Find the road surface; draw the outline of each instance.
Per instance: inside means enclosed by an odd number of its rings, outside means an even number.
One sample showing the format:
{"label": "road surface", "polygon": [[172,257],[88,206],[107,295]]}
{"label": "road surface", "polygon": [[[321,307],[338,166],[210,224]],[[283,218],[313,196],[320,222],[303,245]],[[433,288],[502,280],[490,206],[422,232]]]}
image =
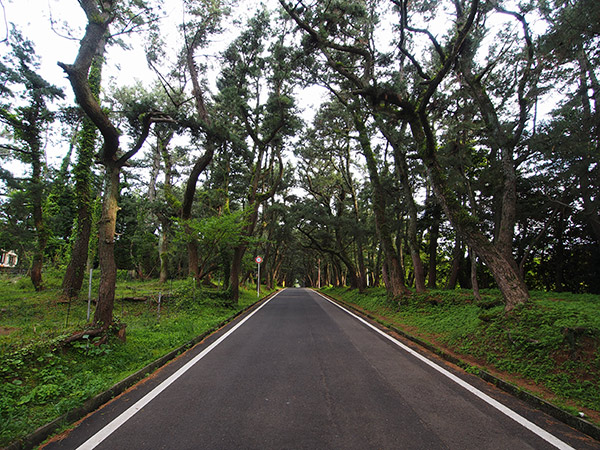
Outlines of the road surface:
{"label": "road surface", "polygon": [[48,444],[46,449],[291,449],[512,449],[599,448],[599,443],[531,408],[480,380],[431,357],[425,358],[406,345],[394,340],[312,291],[304,289],[286,289],[248,314],[211,337],[148,379],[84,420],[62,440]]}

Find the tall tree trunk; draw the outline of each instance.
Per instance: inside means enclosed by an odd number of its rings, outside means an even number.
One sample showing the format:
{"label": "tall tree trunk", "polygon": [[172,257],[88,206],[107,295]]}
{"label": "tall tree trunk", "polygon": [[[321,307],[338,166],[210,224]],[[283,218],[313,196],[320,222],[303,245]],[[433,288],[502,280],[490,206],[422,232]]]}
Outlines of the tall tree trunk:
{"label": "tall tree trunk", "polygon": [[419,153],[425,163],[430,180],[439,203],[454,227],[461,235],[467,243],[483,261],[490,270],[504,298],[506,312],[513,310],[517,305],[525,303],[529,300],[529,291],[520,275],[518,267],[512,255],[508,256],[505,248],[494,245],[488,239],[478,228],[478,224],[472,216],[463,208],[455,194],[449,187],[446,177],[437,159],[436,150],[437,146],[435,136],[426,116],[423,112],[417,114],[415,110],[410,123],[413,135],[419,147]]}
{"label": "tall tree trunk", "polygon": [[380,281],[384,268],[383,269],[384,264],[382,262],[382,250],[380,246],[379,246],[376,257],[375,262],[375,268],[373,276],[373,286],[375,287],[379,287],[380,285]]}
{"label": "tall tree trunk", "polygon": [[[169,279],[169,240],[171,228],[171,214],[168,212],[162,212],[158,214],[160,224],[159,237],[159,244],[158,248],[160,263],[160,270],[159,281],[161,285]],[[165,136],[157,135],[157,149],[161,156],[164,164],[164,183],[163,188],[166,204],[175,211],[176,209],[176,200],[172,190],[172,160],[168,149],[168,145],[173,135],[172,131]]]}
{"label": "tall tree trunk", "polygon": [[334,259],[332,259],[332,265],[334,277],[334,283],[333,283],[335,287],[342,287],[345,285],[344,284],[342,280],[342,269],[339,263]]}
{"label": "tall tree trunk", "polygon": [[140,149],[148,136],[152,122],[173,122],[167,116],[151,111],[143,115],[143,127],[137,141],[131,149],[119,158],[118,153],[120,147],[119,132],[102,109],[90,89],[88,81],[88,71],[99,44],[104,37],[111,19],[112,9],[101,13],[92,2],[81,3],[88,16],[88,24],[85,37],[81,42],[80,51],[74,65],[59,64],[67,73],[75,94],[77,101],[101,132],[104,138],[101,159],[105,169],[105,186],[101,217],[99,223],[99,247],[98,251],[101,273],[98,302],[94,318],[94,325],[107,329],[113,322],[112,314],[116,284],[116,264],[114,258],[115,230],[118,207],[117,203],[120,189],[119,182],[120,170]]}
{"label": "tall tree trunk", "polygon": [[423,263],[420,254],[420,246],[417,237],[417,231],[416,208],[415,210],[414,220],[412,217],[412,213],[409,214],[409,225],[407,239],[413,265],[415,286],[417,292],[422,293],[426,291],[425,284],[425,272]]}
{"label": "tall tree trunk", "polygon": [[477,277],[477,257],[473,250],[469,248],[469,255],[471,266],[471,282],[474,299],[479,302],[481,301],[481,297],[479,289],[479,285]]}
{"label": "tall tree trunk", "polygon": [[86,204],[79,202],[78,209],[76,227],[76,234],[71,253],[71,257],[64,276],[62,286],[62,293],[63,297],[68,299],[77,297],[82,287],[87,265],[92,225],[92,207],[91,201]]}
{"label": "tall tree trunk", "polygon": [[190,227],[185,223],[191,218],[192,208],[195,197],[197,182],[200,175],[208,166],[212,160],[215,148],[213,144],[209,142],[205,153],[196,161],[188,178],[181,209],[180,216],[184,221],[184,227],[189,240],[187,245],[188,251],[189,274],[195,278],[198,284],[200,280],[198,249],[198,243],[192,232]]}
{"label": "tall tree trunk", "polygon": [[103,199],[102,212],[99,224],[99,246],[98,253],[100,264],[101,273],[99,289],[99,298],[94,317],[94,324],[107,329],[113,322],[113,317],[112,315],[114,303],[117,269],[114,257],[115,235],[116,222],[118,207],[120,168],[118,165],[106,165],[105,182],[105,190]]}
{"label": "tall tree trunk", "polygon": [[[200,175],[207,167],[213,159],[215,149],[214,136],[211,131],[207,137],[206,150],[201,157],[197,159],[188,178],[181,210],[180,215],[184,222],[188,221],[191,217],[192,208],[195,197],[197,181]],[[190,74],[193,89],[192,90],[197,114],[205,126],[211,128],[212,126],[212,119],[206,107],[203,90],[199,80],[199,76],[198,69],[194,60],[195,51],[198,46],[188,43],[186,55],[186,66]],[[189,272],[196,279],[196,283],[200,283],[199,263],[197,241],[191,233],[188,224],[184,226],[190,240],[188,243],[188,252]]]}
{"label": "tall tree trunk", "polygon": [[104,44],[104,39],[108,32],[109,25],[115,17],[115,7],[111,4],[102,10],[94,2],[81,2],[80,5],[86,14],[88,21],[84,37],[80,42],[79,50],[75,62],[71,65],[58,63],[67,74],[77,101],[86,114],[101,132],[104,139],[102,154],[102,160],[105,165],[106,175],[105,191],[101,219],[99,225],[99,255],[102,275],[101,276],[98,302],[94,318],[94,324],[107,328],[112,322],[112,312],[116,279],[116,265],[114,259],[114,236],[117,208],[117,198],[119,190],[119,175],[121,164],[116,163],[116,157],[119,147],[119,132],[102,109],[90,86],[89,79],[90,68],[94,59]]}
{"label": "tall tree trunk", "polygon": [[[340,157],[340,170],[345,181],[352,201],[352,208],[356,224],[360,225],[360,211],[350,164],[351,164],[350,150],[348,145],[344,158]],[[354,238],[356,246],[357,276],[357,286],[360,293],[364,292],[367,287],[367,278],[365,261],[364,256],[364,238],[360,230]]]}
{"label": "tall tree trunk", "polygon": [[461,242],[459,237],[457,234],[455,241],[455,243],[452,254],[452,262],[450,272],[447,283],[446,289],[453,290],[456,288],[460,267],[460,264],[463,257],[463,250]]}
{"label": "tall tree trunk", "polygon": [[439,234],[440,222],[439,217],[437,213],[437,208],[435,208],[433,222],[430,228],[429,239],[429,252],[428,282],[427,284],[428,288],[435,289],[437,288],[437,254]]}
{"label": "tall tree trunk", "polygon": [[359,141],[367,162],[367,167],[373,190],[373,207],[377,234],[382,245],[387,269],[387,276],[383,279],[387,281],[386,288],[389,294],[394,298],[409,294],[410,290],[405,286],[400,262],[396,251],[393,244],[390,227],[386,215],[386,200],[385,193],[381,184],[374,154],[371,147],[371,143],[364,122],[355,114],[353,115],[355,124],[359,133]]}
{"label": "tall tree trunk", "polygon": [[[358,269],[358,280],[357,280],[359,292],[363,293],[367,287],[367,275],[364,254],[363,237],[361,233],[355,238],[356,244],[357,257]],[[350,191],[353,205],[354,217],[357,224],[359,224],[360,218],[360,214],[359,209],[358,202],[355,190],[353,184]]]}
{"label": "tall tree trunk", "polygon": [[367,274],[365,262],[364,257],[364,252],[363,248],[362,239],[357,243],[357,250],[358,272],[358,289],[361,294],[366,291],[368,283],[367,278]]}
{"label": "tall tree trunk", "polygon": [[349,285],[351,289],[357,289],[359,285],[359,279],[357,275],[357,271],[356,267],[350,258],[343,251],[339,256],[340,260],[343,262],[346,267],[347,271],[347,276],[349,279]]}
{"label": "tall tree trunk", "polygon": [[[465,237],[468,244],[489,268],[505,299],[505,310],[510,311],[516,306],[529,301],[529,293],[512,254],[512,250],[516,215],[516,163],[514,159],[514,150],[521,138],[525,129],[531,99],[527,95],[526,90],[536,84],[532,75],[534,48],[527,24],[522,16],[514,15],[521,23],[523,27],[526,55],[523,68],[517,73],[518,81],[518,95],[519,117],[510,127],[500,122],[500,115],[482,83],[482,77],[474,73],[475,40],[469,36],[465,38],[461,48],[457,66],[468,89],[479,110],[482,119],[486,126],[489,143],[493,153],[500,153],[500,163],[502,174],[501,206],[499,209],[500,219],[495,230],[495,239],[493,245],[467,220],[458,217],[460,207],[454,208],[453,200],[449,202],[449,195],[439,183],[443,177],[440,172],[433,176],[438,183],[435,194],[444,198],[444,210],[454,209],[451,220],[453,224]],[[435,137],[422,118],[421,130],[428,141],[426,155],[435,155]],[[428,167],[430,171],[438,172],[437,162],[429,158]],[[462,11],[457,5],[459,17]]]}
{"label": "tall tree trunk", "polygon": [[[242,243],[235,248],[231,263],[231,267],[229,277],[230,300],[232,305],[238,304],[239,299],[239,294],[240,276],[242,272],[242,262],[247,249],[247,243]],[[253,210],[248,219],[248,223],[245,228],[243,235],[247,238],[253,236],[258,219],[258,210],[260,205],[255,202],[252,205]],[[254,194],[251,193],[251,199],[255,200],[256,191],[253,190]]]}
{"label": "tall tree trunk", "polygon": [[246,251],[246,245],[240,245],[234,249],[229,278],[230,278],[229,286],[230,294],[230,300],[232,305],[238,304],[239,299],[239,288],[242,265],[243,257]]}
{"label": "tall tree trunk", "polygon": [[317,286],[316,286],[319,290],[322,286],[321,275],[321,260],[320,258],[318,259],[317,270],[318,270],[317,275]]}
{"label": "tall tree trunk", "polygon": [[169,234],[168,229],[169,225],[168,219],[163,221],[160,232],[159,237],[159,252],[160,266],[159,283],[163,284],[167,282],[169,278],[169,257],[168,253],[169,241],[168,243]]}
{"label": "tall tree trunk", "polygon": [[559,214],[554,233],[555,235],[555,240],[554,253],[552,257],[554,268],[554,275],[555,285],[553,289],[559,292],[565,291],[564,271],[565,263],[564,238],[564,233],[567,225],[566,222],[566,211]]}
{"label": "tall tree trunk", "polygon": [[[505,310],[508,312],[529,300],[529,293],[525,284],[520,275],[518,267],[513,258],[507,259],[505,252],[499,250],[476,228],[476,224],[471,220],[470,216],[466,216],[462,213],[458,202],[447,193],[445,183],[439,183],[439,179],[434,184],[438,199],[454,227],[458,230],[468,244],[479,256],[490,270],[503,295],[505,303]],[[433,168],[431,177],[436,178],[442,176],[438,168]]]}
{"label": "tall tree trunk", "polygon": [[409,221],[408,226],[407,240],[413,266],[416,292],[421,293],[426,292],[425,283],[425,272],[423,263],[420,254],[420,247],[417,235],[418,225],[418,211],[409,177],[409,168],[406,159],[406,154],[402,149],[397,135],[387,128],[387,127],[382,121],[378,121],[380,129],[392,147],[397,174],[401,182],[403,192],[407,207]]}
{"label": "tall tree trunk", "polygon": [[[71,256],[62,283],[62,297],[69,299],[77,297],[82,287],[89,253],[92,226],[93,198],[91,190],[92,172],[92,166],[95,153],[97,134],[97,128],[88,116],[84,116],[81,133],[78,140],[78,158],[74,170],[76,201],[78,206],[75,236],[71,252]],[[88,79],[92,94],[98,98],[101,85],[101,74],[103,62],[104,45],[102,43],[100,48],[92,62]]]}
{"label": "tall tree trunk", "polygon": [[581,196],[583,200],[583,214],[590,227],[590,235],[595,238],[598,247],[600,250],[600,199],[594,187],[600,177],[600,168],[597,162],[597,156],[600,152],[600,83],[596,75],[595,68],[591,63],[585,49],[581,48],[578,55],[579,69],[580,95],[583,108],[583,126],[586,132],[591,138],[590,146],[591,150],[588,154],[582,155],[580,174],[580,182]]}
{"label": "tall tree trunk", "polygon": [[32,149],[32,169],[31,192],[34,224],[36,232],[36,246],[34,250],[31,272],[31,280],[36,291],[43,290],[42,279],[42,274],[43,258],[48,239],[47,231],[43,215],[43,193],[41,149]]}
{"label": "tall tree trunk", "polygon": [[149,182],[148,187],[147,198],[150,203],[156,201],[157,193],[157,188],[156,190],[158,176],[160,171],[161,153],[160,145],[158,142],[153,152],[151,169]]}

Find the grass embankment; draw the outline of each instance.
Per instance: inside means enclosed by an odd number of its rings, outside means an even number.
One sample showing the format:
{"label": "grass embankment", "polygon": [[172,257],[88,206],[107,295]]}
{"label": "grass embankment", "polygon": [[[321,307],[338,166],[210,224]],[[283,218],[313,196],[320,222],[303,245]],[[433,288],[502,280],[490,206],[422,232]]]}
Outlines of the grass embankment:
{"label": "grass embankment", "polygon": [[531,303],[517,309],[509,315],[505,314],[499,293],[491,290],[485,293],[481,302],[474,302],[471,291],[432,291],[426,294],[409,296],[398,303],[391,303],[383,289],[371,289],[364,294],[341,288],[327,288],[322,291],[335,298],[342,299],[396,327],[458,357],[475,369],[482,368],[574,414],[584,412],[591,423],[600,424],[600,296],[533,292]]}
{"label": "grass embankment", "polygon": [[[46,276],[46,291],[34,292],[29,278],[1,276],[0,284],[0,448],[73,409],[82,406],[84,402],[152,362],[209,330],[257,300],[256,291],[242,291],[239,305],[235,308],[225,307],[219,292],[210,290],[196,290],[190,281],[185,280],[162,285],[152,281],[122,281],[118,283],[115,306],[115,317],[126,324],[126,344],[112,338],[108,344],[98,347],[83,340],[57,350],[57,343],[66,336],[86,326],[87,304],[85,300],[74,301],[71,305],[57,302],[61,278]],[[120,301],[123,297],[147,298],[145,301]],[[166,297],[161,303],[160,318],[158,312],[159,293]],[[92,292],[98,292],[96,281]]]}

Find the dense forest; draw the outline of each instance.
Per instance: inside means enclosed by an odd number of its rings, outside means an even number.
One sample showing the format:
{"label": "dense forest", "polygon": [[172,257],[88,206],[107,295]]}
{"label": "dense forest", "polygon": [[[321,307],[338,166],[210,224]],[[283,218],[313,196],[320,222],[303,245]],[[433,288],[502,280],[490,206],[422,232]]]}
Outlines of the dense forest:
{"label": "dense forest", "polygon": [[[476,297],[480,288],[499,288],[508,311],[529,300],[529,289],[600,294],[600,3],[595,0],[412,0],[376,0],[284,1],[255,7],[246,21],[238,14],[249,5],[216,0],[184,0],[175,36],[162,33],[165,17],[160,0],[78,0],[59,7],[82,10],[86,23],[61,25],[79,41],[77,54],[64,54],[58,62],[66,77],[64,87],[48,82],[39,62],[47,57],[36,52],[36,35],[6,20],[0,65],[0,250],[18,254],[18,269],[26,270],[36,290],[44,289],[44,268],[64,270],[63,297],[77,298],[87,269],[99,266],[102,275],[94,323],[100,329],[110,326],[118,270],[143,278],[194,278],[198,284],[219,285],[231,303],[238,303],[239,285],[256,279],[256,255],[263,258],[261,273],[266,286],[348,286],[363,292],[368,286],[384,286],[391,298],[435,288],[471,287]],[[108,84],[102,74],[115,49],[144,53],[155,79],[130,85]],[[46,152],[61,150],[62,165],[48,165]],[[226,43],[216,56],[206,56],[216,41]]]}

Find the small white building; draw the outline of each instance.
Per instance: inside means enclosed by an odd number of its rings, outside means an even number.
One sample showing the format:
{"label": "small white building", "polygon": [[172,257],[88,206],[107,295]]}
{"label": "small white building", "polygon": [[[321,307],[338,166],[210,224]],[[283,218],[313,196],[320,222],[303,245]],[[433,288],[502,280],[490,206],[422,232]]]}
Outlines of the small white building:
{"label": "small white building", "polygon": [[7,251],[0,249],[0,268],[13,268],[17,266],[18,260],[18,255],[13,251]]}

